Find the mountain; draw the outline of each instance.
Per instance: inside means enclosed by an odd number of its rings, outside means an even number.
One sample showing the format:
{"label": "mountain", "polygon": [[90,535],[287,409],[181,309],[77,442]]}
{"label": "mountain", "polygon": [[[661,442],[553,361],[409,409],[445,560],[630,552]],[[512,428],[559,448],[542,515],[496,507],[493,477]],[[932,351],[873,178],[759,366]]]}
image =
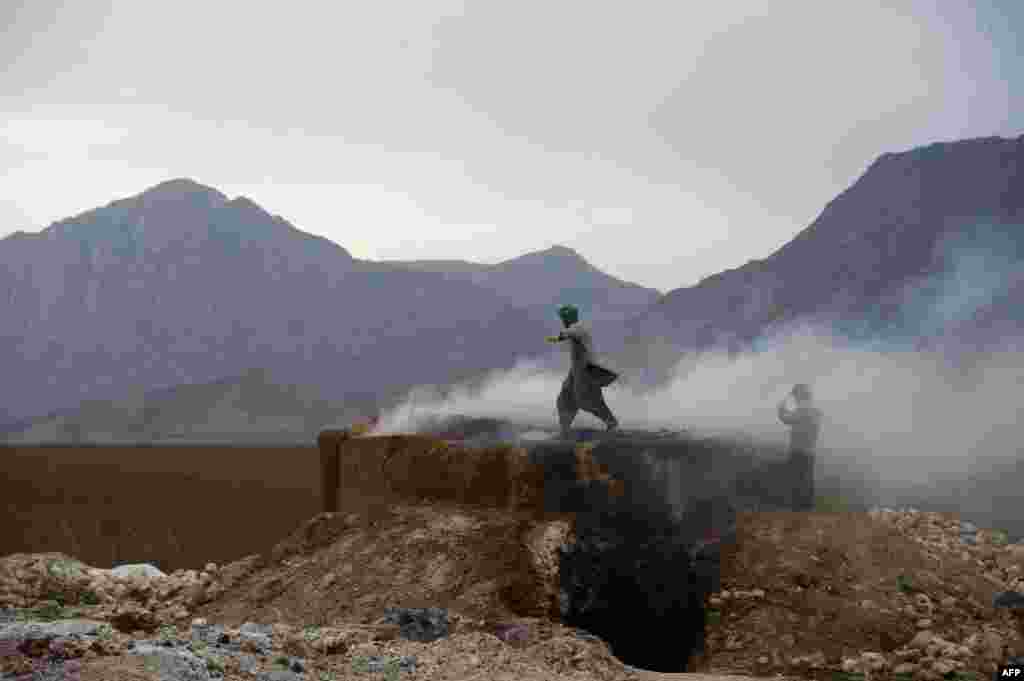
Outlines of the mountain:
{"label": "mountain", "polygon": [[490,265],[461,260],[431,260],[396,260],[382,261],[381,264],[392,265],[399,267],[422,271],[446,274],[453,276],[467,275],[486,271]]}
{"label": "mountain", "polygon": [[658,299],[659,291],[616,279],[596,268],[575,251],[563,246],[556,246],[491,265],[455,260],[389,261],[389,264],[416,270],[441,273],[451,279],[473,282],[498,294],[512,305],[525,308],[552,319],[556,306],[571,302],[579,307],[584,318],[598,325],[631,317]]}
{"label": "mountain", "polygon": [[995,342],[1024,330],[1024,318],[1019,303],[1024,294],[1024,142],[1024,136],[1013,139],[987,138],[944,143],[880,156],[854,184],[828,204],[814,222],[772,255],[708,277],[694,286],[673,290],[643,313],[628,320],[622,329],[621,344],[632,347],[632,363],[647,361],[652,338],[667,361],[682,351],[713,347],[744,347],[774,330],[799,321],[821,324],[850,339],[917,344]]}
{"label": "mountain", "polygon": [[551,331],[550,313],[543,320],[487,287],[441,274],[356,260],[345,249],[325,239],[303,232],[244,197],[233,198],[188,179],[177,179],[57,223],[36,234],[19,232],[0,240],[0,372],[9,388],[0,397],[0,423],[8,426],[89,400],[120,400],[133,391],[215,381],[242,374],[251,366],[265,367],[278,381],[314,387],[330,402],[363,402],[383,392],[427,383],[446,384],[463,376],[512,365],[518,357],[549,351],[542,338]]}

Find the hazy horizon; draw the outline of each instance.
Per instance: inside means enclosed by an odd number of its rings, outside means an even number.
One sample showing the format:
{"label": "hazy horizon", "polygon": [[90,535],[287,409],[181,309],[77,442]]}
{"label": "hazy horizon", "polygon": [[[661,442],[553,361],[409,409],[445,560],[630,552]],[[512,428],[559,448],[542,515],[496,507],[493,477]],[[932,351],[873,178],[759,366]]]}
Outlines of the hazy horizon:
{"label": "hazy horizon", "polygon": [[234,196],[245,195],[304,230],[331,239],[361,259],[461,259],[491,264],[556,244],[568,246],[611,275],[666,292],[773,252],[806,226],[878,156],[940,141],[1024,134],[1024,59],[1011,26],[1024,24],[1024,7],[1009,2],[945,3],[940,10],[924,0],[832,6],[776,2],[769,11],[739,1],[691,12],[675,3],[527,3],[395,2],[262,8],[240,2],[157,4],[124,0],[40,1],[4,5],[0,50],[8,65],[0,90],[0,234],[32,231],[175,177],[189,177]]}

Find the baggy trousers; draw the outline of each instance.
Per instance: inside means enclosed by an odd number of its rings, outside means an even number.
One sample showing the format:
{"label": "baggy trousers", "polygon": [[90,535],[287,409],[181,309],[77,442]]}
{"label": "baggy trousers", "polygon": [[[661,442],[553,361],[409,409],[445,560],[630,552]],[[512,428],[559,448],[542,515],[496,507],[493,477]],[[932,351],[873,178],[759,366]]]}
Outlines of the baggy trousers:
{"label": "baggy trousers", "polygon": [[801,511],[810,511],[814,509],[815,503],[815,491],[814,478],[815,458],[813,452],[795,449],[790,452],[789,463],[793,484],[793,492],[792,501],[794,510]]}
{"label": "baggy trousers", "polygon": [[579,410],[585,411],[592,414],[607,424],[615,422],[615,418],[604,399],[601,387],[589,379],[584,372],[577,372],[575,366],[569,373],[564,381],[556,402],[560,425],[563,432],[567,432]]}

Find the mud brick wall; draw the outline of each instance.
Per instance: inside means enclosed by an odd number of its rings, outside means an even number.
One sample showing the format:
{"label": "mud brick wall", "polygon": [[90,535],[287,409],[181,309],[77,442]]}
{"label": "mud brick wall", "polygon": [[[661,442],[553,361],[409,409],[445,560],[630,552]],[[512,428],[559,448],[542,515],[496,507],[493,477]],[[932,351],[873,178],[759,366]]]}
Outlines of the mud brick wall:
{"label": "mud brick wall", "polygon": [[365,512],[384,508],[393,503],[444,502],[518,511],[539,511],[542,506],[544,476],[543,467],[532,464],[527,450],[508,445],[469,449],[428,436],[402,435],[375,437],[354,437],[347,431],[326,431],[320,434],[323,510]]}

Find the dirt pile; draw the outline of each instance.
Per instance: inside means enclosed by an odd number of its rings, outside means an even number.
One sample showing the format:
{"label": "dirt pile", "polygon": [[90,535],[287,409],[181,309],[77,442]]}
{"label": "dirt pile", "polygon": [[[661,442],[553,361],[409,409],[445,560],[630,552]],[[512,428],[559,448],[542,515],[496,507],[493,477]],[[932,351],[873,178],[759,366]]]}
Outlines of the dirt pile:
{"label": "dirt pile", "polygon": [[[417,670],[402,677],[430,679],[642,679],[612,657],[607,646],[540,613],[552,599],[542,580],[528,588],[529,580],[555,573],[552,557],[570,529],[565,523],[511,517],[507,512],[426,504],[396,508],[390,516],[366,524],[361,516],[322,515],[312,519],[264,557],[255,556],[226,566],[156,577],[115,577],[58,554],[8,556],[0,560],[0,604],[74,611],[74,616],[119,624],[105,640],[82,651],[82,679],[98,669],[124,668],[124,678],[147,678],[124,653],[131,639],[153,635],[152,626],[173,628],[186,638],[192,617],[204,617],[236,636],[245,620],[273,623],[275,647],[257,660],[270,668],[281,654],[304,657],[309,679],[332,673],[335,679],[368,678],[352,671],[354,660],[375,656],[417,656]],[[1012,615],[991,608],[993,594],[1018,585],[1024,569],[1024,546],[1001,544],[999,533],[981,529],[965,542],[961,523],[951,516],[910,512],[880,512],[872,514],[740,513],[736,546],[723,556],[723,589],[710,597],[709,643],[701,671],[824,679],[843,669],[879,678],[935,679],[974,672],[978,679],[1024,644]],[[429,644],[403,640],[382,621],[387,607],[447,606],[452,626],[451,636]],[[206,582],[213,599],[192,608],[193,586]],[[514,548],[527,557],[518,564],[508,556]]]}
{"label": "dirt pile", "polygon": [[879,511],[870,513],[805,514],[791,513],[740,514],[735,552],[723,560],[723,589],[710,598],[709,664],[754,674],[784,673],[824,679],[839,670],[880,675],[905,674],[909,678],[931,681],[956,673],[987,674],[1008,657],[1023,652],[1021,634],[1012,614],[992,608],[994,593],[1019,587],[1024,565],[1024,546],[999,544],[999,533],[984,530],[966,536],[958,517],[912,511]]}
{"label": "dirt pile", "polygon": [[567,520],[537,521],[527,516],[496,509],[426,504],[388,507],[385,515],[369,519],[357,514],[320,514],[276,547],[265,567],[215,601],[197,610],[200,615],[219,622],[239,623],[248,619],[268,619],[298,626],[320,626],[337,621],[372,623],[389,607],[442,607],[470,619],[483,620],[523,616],[550,617],[557,612],[557,547],[566,541],[572,529]]}
{"label": "dirt pile", "polygon": [[[272,669],[278,658],[290,656],[303,660],[304,678],[368,678],[354,668],[359,660],[415,657],[416,667],[401,677],[428,679],[626,679],[634,677],[603,642],[556,623],[557,548],[567,542],[572,527],[565,520],[539,521],[504,511],[436,505],[393,507],[387,517],[371,519],[355,514],[321,514],[301,527],[264,557],[256,556],[219,568],[161,576],[114,576],[59,554],[9,556],[0,560],[0,604],[35,608],[21,617],[69,617],[112,624],[104,634],[60,648],[80,660],[83,680],[104,673],[124,678],[147,678],[145,664],[129,652],[146,647],[157,632],[162,641],[187,640],[194,617],[220,624],[225,641],[243,638],[248,622],[272,622],[273,645],[253,652],[261,669]],[[430,644],[404,640],[384,620],[388,607],[446,607],[452,626],[450,636]],[[200,603],[189,596],[203,583],[212,600]],[[228,665],[224,678],[254,678],[238,670],[236,662]]]}

